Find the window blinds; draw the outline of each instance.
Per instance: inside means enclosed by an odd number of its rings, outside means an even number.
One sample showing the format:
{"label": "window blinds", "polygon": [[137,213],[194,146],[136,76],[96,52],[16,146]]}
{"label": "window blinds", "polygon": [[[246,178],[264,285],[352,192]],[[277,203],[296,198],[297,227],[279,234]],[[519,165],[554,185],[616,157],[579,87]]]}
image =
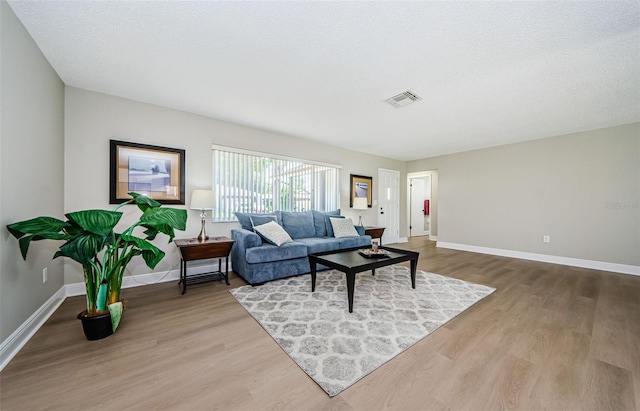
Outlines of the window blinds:
{"label": "window blinds", "polygon": [[267,213],[278,210],[287,211],[302,211],[311,210],[328,211],[338,209],[340,204],[339,193],[339,176],[340,166],[336,165],[312,162],[279,156],[218,146],[213,146],[213,189],[217,198],[217,206],[213,213],[213,221],[231,221],[236,220],[234,212]]}

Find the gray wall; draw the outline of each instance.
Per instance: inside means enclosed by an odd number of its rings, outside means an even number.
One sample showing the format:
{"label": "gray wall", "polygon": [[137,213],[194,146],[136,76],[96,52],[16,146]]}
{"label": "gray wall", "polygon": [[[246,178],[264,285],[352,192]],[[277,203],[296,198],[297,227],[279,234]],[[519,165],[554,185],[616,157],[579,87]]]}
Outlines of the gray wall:
{"label": "gray wall", "polygon": [[[5,1],[0,1],[1,30],[0,65],[1,106],[0,113],[0,177],[2,192],[0,202],[1,247],[0,258],[0,340],[4,342],[8,337],[63,285],[63,266],[61,260],[50,260],[58,247],[52,242],[41,242],[33,243],[26,262],[21,259],[17,241],[5,229],[6,224],[42,215],[63,217],[63,198],[64,97],[64,85]],[[49,280],[45,285],[42,281],[42,268],[48,267]]]}
{"label": "gray wall", "polygon": [[[341,208],[344,214],[357,221],[358,213],[349,208],[349,174],[374,176],[374,198],[376,198],[378,167],[401,171],[401,182],[406,179],[404,162],[341,149],[275,133],[148,104],[70,87],[66,87],[65,121],[65,211],[71,211],[86,208],[111,208],[108,203],[109,165],[109,140],[113,139],[186,149],[186,199],[188,207],[192,190],[212,187],[212,144],[229,146],[342,165],[341,178]],[[177,270],[179,261],[177,250],[173,244],[166,245],[164,239],[154,242],[167,252],[167,257],[156,267],[155,271]],[[188,232],[178,232],[178,238],[196,237],[200,229],[198,212],[189,209]],[[71,262],[67,262],[65,271],[66,283],[72,283],[82,281],[81,269]],[[208,224],[208,235],[230,235],[230,229],[238,224],[224,223]],[[363,212],[363,222],[368,225],[377,225],[377,215],[373,209]],[[151,271],[139,261],[131,265],[131,272],[137,274]],[[122,221],[129,222],[138,215],[132,205]],[[403,214],[400,221],[400,236],[406,236],[406,220]],[[406,198],[406,188],[401,183],[401,200]],[[401,209],[407,204],[402,200]]]}
{"label": "gray wall", "polygon": [[[407,163],[407,172],[437,169],[439,173],[438,240],[444,242],[638,266],[640,262],[640,123],[461,153],[420,160]],[[551,243],[542,243],[543,234],[551,236]]]}

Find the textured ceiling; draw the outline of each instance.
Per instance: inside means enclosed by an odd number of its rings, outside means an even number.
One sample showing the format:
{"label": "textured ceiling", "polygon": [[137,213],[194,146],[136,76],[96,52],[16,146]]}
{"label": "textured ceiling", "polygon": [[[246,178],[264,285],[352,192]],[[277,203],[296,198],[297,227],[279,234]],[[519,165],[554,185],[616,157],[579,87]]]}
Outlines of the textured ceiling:
{"label": "textured ceiling", "polygon": [[[9,1],[10,5],[66,85],[133,99],[396,159],[409,160],[640,121],[640,1],[521,2],[335,2],[107,1]],[[383,101],[409,89],[424,99],[399,109]]]}

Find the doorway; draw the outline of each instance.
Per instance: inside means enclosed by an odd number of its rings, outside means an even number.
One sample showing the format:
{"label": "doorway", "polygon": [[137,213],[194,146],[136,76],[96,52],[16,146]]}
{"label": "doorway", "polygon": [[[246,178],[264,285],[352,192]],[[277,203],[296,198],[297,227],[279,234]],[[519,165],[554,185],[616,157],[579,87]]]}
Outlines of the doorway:
{"label": "doorway", "polygon": [[410,237],[425,236],[429,236],[430,224],[431,176],[424,176],[409,179],[409,184],[410,188],[409,195],[410,206],[409,223],[409,233]]}
{"label": "doorway", "polygon": [[438,170],[429,170],[427,171],[407,173],[407,202],[408,228],[409,237],[420,236],[429,236],[430,241],[437,241],[438,225],[437,215],[438,211]]}
{"label": "doorway", "polygon": [[399,238],[399,194],[400,172],[393,170],[379,169],[378,180],[378,227],[386,227],[382,239],[383,244],[397,243]]}

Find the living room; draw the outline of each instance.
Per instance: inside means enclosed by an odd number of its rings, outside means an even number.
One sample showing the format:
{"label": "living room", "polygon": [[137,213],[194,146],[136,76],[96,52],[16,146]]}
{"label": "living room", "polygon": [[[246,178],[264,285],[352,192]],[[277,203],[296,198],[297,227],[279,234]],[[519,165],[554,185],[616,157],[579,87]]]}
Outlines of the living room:
{"label": "living room", "polygon": [[[439,246],[521,259],[556,263],[625,274],[610,274],[634,290],[638,290],[637,276],[640,272],[640,219],[637,212],[640,199],[640,115],[636,107],[620,109],[620,113],[636,113],[632,120],[622,115],[618,122],[528,141],[406,161],[321,143],[278,132],[227,121],[68,85],[61,79],[6,2],[2,0],[2,110],[1,173],[3,194],[0,212],[3,225],[38,215],[63,216],[66,211],[88,208],[109,208],[109,139],[183,148],[186,152],[186,192],[212,186],[212,144],[342,165],[340,185],[343,213],[355,220],[359,214],[348,206],[350,174],[377,176],[379,169],[397,170],[401,174],[399,238],[408,238],[406,174],[431,170],[439,170]],[[51,258],[57,246],[40,242],[26,263],[19,258],[18,244],[6,231],[2,239],[0,290],[0,340],[5,348],[17,330],[26,336],[36,332],[39,325],[28,321],[58,306],[67,297],[59,292],[66,286],[82,282],[82,271],[71,262]],[[174,244],[160,244],[167,256],[155,271],[168,273],[178,265],[180,256]],[[180,237],[195,237],[201,228],[197,212],[190,210],[187,230]],[[237,223],[208,224],[209,235],[227,235]],[[632,380],[635,388],[635,404],[639,404],[638,358],[635,354]],[[631,58],[636,82],[623,85],[638,97],[638,62]],[[142,262],[131,265],[131,275],[146,275],[149,271]],[[369,211],[362,215],[365,225],[377,225],[377,213]],[[48,267],[48,281],[43,284],[41,270]],[[465,261],[462,254],[446,254],[459,257],[455,265]],[[542,235],[550,235],[551,243],[542,243]],[[208,408],[200,403],[187,408]],[[285,373],[290,365],[279,365]],[[631,32],[638,35],[637,25]]]}

